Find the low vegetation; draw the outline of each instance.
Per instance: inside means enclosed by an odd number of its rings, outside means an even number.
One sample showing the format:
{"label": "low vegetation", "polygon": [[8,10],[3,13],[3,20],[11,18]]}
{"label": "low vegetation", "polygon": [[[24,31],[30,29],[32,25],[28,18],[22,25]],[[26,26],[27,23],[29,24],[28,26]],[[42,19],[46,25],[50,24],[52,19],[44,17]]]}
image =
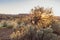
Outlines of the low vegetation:
{"label": "low vegetation", "polygon": [[[7,20],[1,20],[0,23],[0,28],[7,28],[15,30],[9,35],[10,40],[11,39],[12,40],[60,40],[60,21],[56,19],[54,19],[54,14],[53,16],[52,8],[46,8],[46,9],[43,7],[35,7],[35,8],[31,10],[31,14],[30,15],[23,18],[15,18]],[[12,17],[11,16],[11,18],[12,18]]]}

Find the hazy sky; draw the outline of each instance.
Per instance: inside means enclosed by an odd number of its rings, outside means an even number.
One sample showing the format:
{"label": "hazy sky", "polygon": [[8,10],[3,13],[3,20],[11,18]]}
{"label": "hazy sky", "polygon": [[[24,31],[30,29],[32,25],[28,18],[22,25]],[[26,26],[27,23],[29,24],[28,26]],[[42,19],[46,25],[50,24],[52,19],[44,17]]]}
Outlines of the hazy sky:
{"label": "hazy sky", "polygon": [[0,0],[0,13],[10,14],[14,14],[25,13],[29,13],[32,8],[34,8],[34,7],[39,5],[40,6],[46,7],[47,9],[47,7],[50,8],[52,7],[53,9],[53,11],[55,15],[59,15],[60,17],[60,0]]}

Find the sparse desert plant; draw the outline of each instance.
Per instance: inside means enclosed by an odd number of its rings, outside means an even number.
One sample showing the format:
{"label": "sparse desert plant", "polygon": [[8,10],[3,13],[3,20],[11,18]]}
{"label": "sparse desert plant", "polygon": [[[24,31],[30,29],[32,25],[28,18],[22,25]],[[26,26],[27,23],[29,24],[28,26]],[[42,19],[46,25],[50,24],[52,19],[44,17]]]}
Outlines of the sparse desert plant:
{"label": "sparse desert plant", "polygon": [[13,28],[13,24],[12,26],[10,22],[8,22],[8,24],[6,20],[3,24],[3,27],[9,28]]}
{"label": "sparse desert plant", "polygon": [[20,31],[15,31],[17,32],[13,32],[10,36],[11,39],[19,39],[17,38],[21,36]]}
{"label": "sparse desert plant", "polygon": [[57,33],[60,34],[60,21],[56,20],[58,21],[55,20],[52,24],[52,28],[56,34]]}
{"label": "sparse desert plant", "polygon": [[5,20],[4,22],[3,19],[0,23],[1,25],[0,26],[3,28],[13,28],[14,26],[12,22],[13,21],[8,20],[10,21],[6,20],[8,21]]}
{"label": "sparse desert plant", "polygon": [[31,21],[32,23],[36,25],[36,23],[39,27],[43,26],[41,27],[47,27],[53,22],[51,22],[53,18],[52,8],[48,9],[44,9],[43,7],[38,7],[40,8],[35,7],[35,9],[32,9],[31,14],[32,12]]}
{"label": "sparse desert plant", "polygon": [[3,26],[3,23],[0,23],[0,28],[4,27]]}

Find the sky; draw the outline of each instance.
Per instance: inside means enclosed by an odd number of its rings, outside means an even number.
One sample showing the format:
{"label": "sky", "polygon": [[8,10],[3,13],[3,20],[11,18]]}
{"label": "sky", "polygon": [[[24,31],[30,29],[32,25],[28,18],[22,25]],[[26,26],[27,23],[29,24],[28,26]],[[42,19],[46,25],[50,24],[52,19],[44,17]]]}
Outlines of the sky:
{"label": "sky", "polygon": [[35,7],[38,6],[48,8],[52,8],[53,10],[54,15],[60,16],[60,0],[0,0],[0,14],[17,14],[22,13],[20,14],[25,13],[23,14],[28,13],[30,13],[30,10]]}

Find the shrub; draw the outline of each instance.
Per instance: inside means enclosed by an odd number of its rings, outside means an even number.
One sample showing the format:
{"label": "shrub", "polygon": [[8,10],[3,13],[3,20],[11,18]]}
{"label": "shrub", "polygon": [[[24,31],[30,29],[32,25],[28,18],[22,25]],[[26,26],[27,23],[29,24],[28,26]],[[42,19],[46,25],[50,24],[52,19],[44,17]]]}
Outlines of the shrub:
{"label": "shrub", "polygon": [[54,21],[52,24],[52,29],[53,29],[55,33],[60,34],[60,21]]}

